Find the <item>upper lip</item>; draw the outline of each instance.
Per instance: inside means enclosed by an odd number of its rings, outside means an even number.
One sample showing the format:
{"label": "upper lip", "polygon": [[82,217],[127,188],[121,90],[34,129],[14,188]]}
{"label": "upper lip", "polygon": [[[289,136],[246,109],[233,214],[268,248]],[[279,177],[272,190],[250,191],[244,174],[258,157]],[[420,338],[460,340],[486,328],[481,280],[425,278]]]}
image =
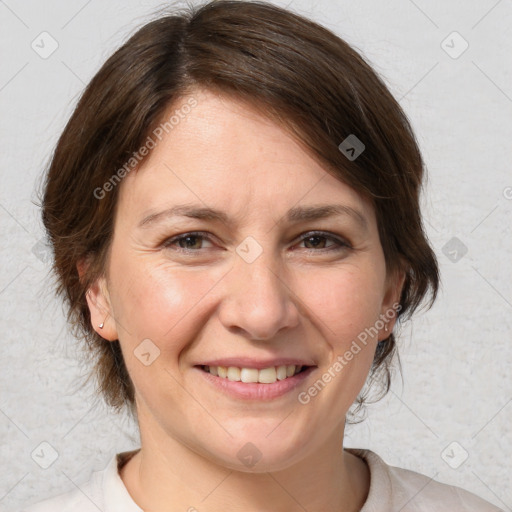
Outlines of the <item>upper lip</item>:
{"label": "upper lip", "polygon": [[248,357],[228,357],[230,358],[212,359],[198,364],[195,366],[218,366],[229,367],[248,368],[261,369],[286,365],[305,366],[317,366],[311,360],[296,358],[285,357],[270,359],[256,359]]}

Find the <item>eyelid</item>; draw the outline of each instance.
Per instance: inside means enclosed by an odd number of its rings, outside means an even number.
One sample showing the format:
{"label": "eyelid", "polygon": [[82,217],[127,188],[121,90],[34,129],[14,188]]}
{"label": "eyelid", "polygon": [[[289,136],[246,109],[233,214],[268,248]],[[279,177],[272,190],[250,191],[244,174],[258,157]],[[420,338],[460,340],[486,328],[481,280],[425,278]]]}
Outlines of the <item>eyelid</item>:
{"label": "eyelid", "polygon": [[[202,237],[211,242],[214,237],[211,233],[203,231],[189,231],[164,239],[160,245],[164,247],[170,246],[174,243],[182,239],[189,237]],[[178,251],[193,252],[198,252],[198,250],[178,248]]]}
{"label": "eyelid", "polygon": [[325,231],[319,230],[311,230],[313,231],[308,231],[301,234],[298,240],[300,242],[309,237],[318,236],[324,237],[332,240],[338,243],[343,246],[352,247],[352,245],[346,238],[336,234]]}
{"label": "eyelid", "polygon": [[[300,243],[309,237],[320,236],[335,242],[335,246],[330,248],[310,249],[305,248],[304,250],[312,252],[325,252],[329,251],[340,250],[344,248],[349,249],[353,248],[352,244],[344,237],[326,231],[318,230],[311,230],[303,233],[298,237],[295,238],[295,243]],[[164,247],[169,247],[174,243],[182,239],[189,237],[201,237],[211,242],[216,238],[211,233],[203,231],[191,231],[182,233],[166,239],[160,244]],[[202,251],[198,249],[175,248],[179,252],[183,252],[192,253]]]}

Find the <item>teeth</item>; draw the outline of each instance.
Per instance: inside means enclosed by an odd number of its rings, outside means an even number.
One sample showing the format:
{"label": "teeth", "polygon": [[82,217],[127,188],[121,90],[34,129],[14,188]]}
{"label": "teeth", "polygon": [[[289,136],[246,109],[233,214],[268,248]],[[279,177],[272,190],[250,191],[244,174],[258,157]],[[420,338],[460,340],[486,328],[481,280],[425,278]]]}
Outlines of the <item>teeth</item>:
{"label": "teeth", "polygon": [[211,374],[222,378],[226,378],[231,381],[241,381],[245,383],[274,383],[278,380],[283,380],[292,376],[298,373],[302,370],[303,366],[287,365],[281,365],[281,366],[265,368],[260,370],[252,368],[224,367],[225,366],[204,366],[203,369]]}
{"label": "teeth", "polygon": [[277,367],[276,368],[276,376],[277,380],[282,380],[286,379],[287,375],[287,366],[283,366],[285,365]]}
{"label": "teeth", "polygon": [[[288,365],[286,368],[286,376],[289,377],[294,375],[295,371],[296,370],[295,365]],[[301,368],[302,370],[302,367],[300,367],[299,370],[299,372]]]}
{"label": "teeth", "polygon": [[241,377],[241,381],[245,383],[258,383],[259,371],[256,369],[242,368],[240,372]]}
{"label": "teeth", "polygon": [[259,373],[258,382],[263,383],[273,383],[277,381],[277,376],[275,367],[269,367],[271,368],[266,368],[259,371]]}
{"label": "teeth", "polygon": [[241,372],[239,368],[235,367],[228,367],[227,372],[227,376],[228,380],[233,381],[240,381],[241,379],[240,374]]}

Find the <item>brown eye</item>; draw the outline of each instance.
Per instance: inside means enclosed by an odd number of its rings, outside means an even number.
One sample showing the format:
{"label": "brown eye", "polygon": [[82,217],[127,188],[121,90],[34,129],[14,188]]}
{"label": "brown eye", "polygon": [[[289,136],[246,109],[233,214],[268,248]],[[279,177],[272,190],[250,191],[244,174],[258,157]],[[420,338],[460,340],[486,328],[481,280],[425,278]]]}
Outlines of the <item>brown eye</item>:
{"label": "brown eye", "polygon": [[[337,237],[321,232],[315,232],[306,234],[302,239],[301,243],[309,244],[312,247],[306,247],[306,249],[315,251],[315,249],[322,250],[336,250],[345,249],[350,247],[350,245]],[[326,246],[327,241],[334,242],[330,246]]]}
{"label": "brown eye", "polygon": [[208,241],[204,233],[191,232],[180,235],[167,240],[163,244],[164,247],[173,247],[177,245],[177,249],[179,250],[195,252],[203,248],[204,241]]}
{"label": "brown eye", "polygon": [[[300,242],[306,244],[305,250],[312,252],[326,252],[340,250],[346,250],[352,247],[348,243],[334,235],[322,232],[310,232],[303,236]],[[163,242],[162,246],[166,248],[171,248],[178,251],[192,253],[201,251],[199,250],[210,248],[203,245],[206,243],[211,243],[208,233],[202,232],[189,232],[173,237]]]}

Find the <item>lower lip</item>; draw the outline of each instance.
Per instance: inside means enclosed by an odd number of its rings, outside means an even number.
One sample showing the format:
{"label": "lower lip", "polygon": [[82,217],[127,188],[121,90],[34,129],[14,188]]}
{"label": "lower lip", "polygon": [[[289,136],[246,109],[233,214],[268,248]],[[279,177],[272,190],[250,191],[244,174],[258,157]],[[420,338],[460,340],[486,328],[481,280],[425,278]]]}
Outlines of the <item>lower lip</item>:
{"label": "lower lip", "polygon": [[257,383],[244,383],[240,381],[230,381],[229,379],[215,376],[205,371],[198,367],[194,367],[205,379],[219,390],[229,395],[240,399],[264,401],[276,398],[284,395],[292,391],[300,385],[317,367],[309,367],[304,371],[280,381],[279,380],[274,383],[267,384]]}

